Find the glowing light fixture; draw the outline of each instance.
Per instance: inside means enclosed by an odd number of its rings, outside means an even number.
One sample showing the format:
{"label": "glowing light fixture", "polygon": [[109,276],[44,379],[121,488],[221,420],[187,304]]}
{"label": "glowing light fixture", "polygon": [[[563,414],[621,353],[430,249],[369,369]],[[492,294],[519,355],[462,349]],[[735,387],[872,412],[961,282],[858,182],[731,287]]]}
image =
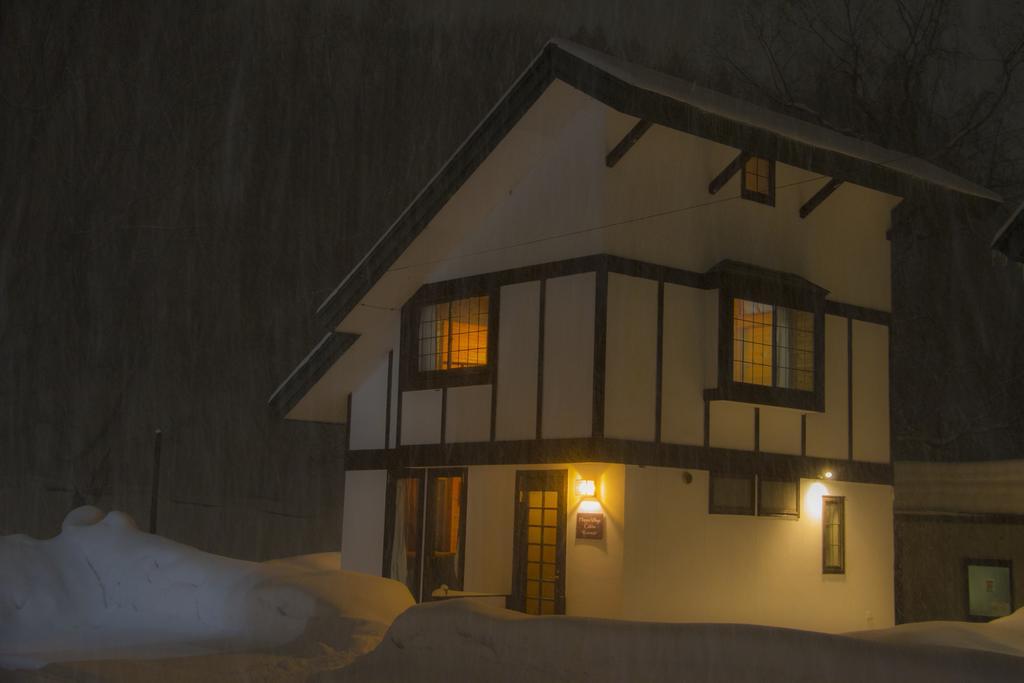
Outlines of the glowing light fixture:
{"label": "glowing light fixture", "polygon": [[826,470],[823,474],[823,478],[826,479],[832,479],[833,477],[833,472],[830,470]]}
{"label": "glowing light fixture", "polygon": [[822,509],[822,497],[829,493],[828,488],[821,482],[813,482],[808,488],[805,498],[803,511],[804,509],[810,518],[817,521],[821,519]]}
{"label": "glowing light fixture", "polygon": [[595,481],[590,479],[580,479],[575,481],[575,491],[577,496],[582,497],[592,497],[595,495],[596,489]]}

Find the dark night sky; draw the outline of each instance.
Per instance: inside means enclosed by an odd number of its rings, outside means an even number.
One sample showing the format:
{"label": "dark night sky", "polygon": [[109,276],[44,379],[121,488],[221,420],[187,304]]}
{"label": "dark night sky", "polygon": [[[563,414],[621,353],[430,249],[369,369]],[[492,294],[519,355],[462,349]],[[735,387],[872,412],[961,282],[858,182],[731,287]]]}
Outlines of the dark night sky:
{"label": "dark night sky", "polygon": [[[558,35],[683,77],[720,82],[721,75],[702,47],[702,36],[735,34],[730,2],[620,4],[611,2],[429,3],[430,12],[413,2],[38,2],[23,0],[0,4],[0,293],[0,533],[52,534],[76,496],[147,519],[154,429],[165,432],[160,532],[204,548],[246,558],[335,548],[338,463],[345,431],[331,426],[283,423],[268,411],[266,398],[324,332],[312,323],[311,312],[418,190],[551,36]],[[993,263],[987,244],[995,225],[975,225],[960,235],[914,234],[897,262],[897,280],[905,289],[895,359],[897,409],[893,426],[897,457],[941,460],[1021,457],[1024,432],[1024,278],[1016,268]]]}

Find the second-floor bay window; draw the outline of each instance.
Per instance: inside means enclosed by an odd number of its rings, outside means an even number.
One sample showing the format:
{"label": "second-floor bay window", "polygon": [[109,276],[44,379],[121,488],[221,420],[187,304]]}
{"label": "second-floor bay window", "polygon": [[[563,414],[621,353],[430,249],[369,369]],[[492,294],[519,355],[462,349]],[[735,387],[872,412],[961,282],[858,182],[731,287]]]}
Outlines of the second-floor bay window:
{"label": "second-floor bay window", "polygon": [[815,330],[814,313],[783,306],[734,298],[732,302],[733,381],[764,386],[803,391],[814,391],[814,338]]}
{"label": "second-floor bay window", "polygon": [[825,290],[797,276],[728,261],[713,268],[720,299],[719,315],[718,386],[705,392],[706,398],[820,411],[824,409],[824,314]]}

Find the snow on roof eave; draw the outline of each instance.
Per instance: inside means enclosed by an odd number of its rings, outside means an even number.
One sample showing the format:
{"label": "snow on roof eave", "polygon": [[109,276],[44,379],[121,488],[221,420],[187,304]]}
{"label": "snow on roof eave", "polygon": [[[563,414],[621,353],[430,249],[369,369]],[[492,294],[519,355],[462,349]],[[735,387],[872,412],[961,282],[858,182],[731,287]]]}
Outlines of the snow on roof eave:
{"label": "snow on roof eave", "polygon": [[637,89],[664,96],[718,118],[771,133],[795,142],[838,153],[856,160],[888,168],[901,174],[966,195],[971,195],[999,203],[1003,201],[1000,195],[987,188],[911,155],[894,151],[748,102],[655,70],[625,61],[569,41],[555,38],[549,44]]}
{"label": "snow on roof eave", "polygon": [[359,337],[359,335],[329,331],[275,390],[268,400],[268,405],[282,417],[286,417],[307,392],[312,385],[316,383],[333,364],[338,361]]}
{"label": "snow on roof eave", "polygon": [[998,231],[990,247],[1017,261],[1024,262],[1024,202],[1022,202],[1013,212]]}
{"label": "snow on roof eave", "polygon": [[[914,181],[1001,204],[1000,195],[928,163],[743,101],[561,39],[552,39],[380,238],[316,310],[317,319],[335,329],[401,255],[556,78],[620,112],[727,145],[771,156],[782,162],[902,197]],[[303,394],[327,371],[327,366],[308,372],[309,356],[274,393]]]}

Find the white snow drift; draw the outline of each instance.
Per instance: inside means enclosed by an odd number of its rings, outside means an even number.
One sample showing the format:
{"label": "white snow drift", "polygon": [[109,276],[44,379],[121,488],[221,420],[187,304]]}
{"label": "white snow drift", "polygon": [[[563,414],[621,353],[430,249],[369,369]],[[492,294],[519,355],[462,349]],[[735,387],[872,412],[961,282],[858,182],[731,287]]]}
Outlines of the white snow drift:
{"label": "white snow drift", "polygon": [[175,656],[281,647],[290,643],[323,642],[336,649],[362,653],[371,649],[398,614],[414,603],[406,587],[395,581],[340,571],[337,553],[260,563],[220,557],[138,530],[131,518],[120,512],[105,513],[93,507],[81,507],[68,514],[58,537],[40,541],[23,535],[0,537],[0,668],[29,668],[57,661]]}

